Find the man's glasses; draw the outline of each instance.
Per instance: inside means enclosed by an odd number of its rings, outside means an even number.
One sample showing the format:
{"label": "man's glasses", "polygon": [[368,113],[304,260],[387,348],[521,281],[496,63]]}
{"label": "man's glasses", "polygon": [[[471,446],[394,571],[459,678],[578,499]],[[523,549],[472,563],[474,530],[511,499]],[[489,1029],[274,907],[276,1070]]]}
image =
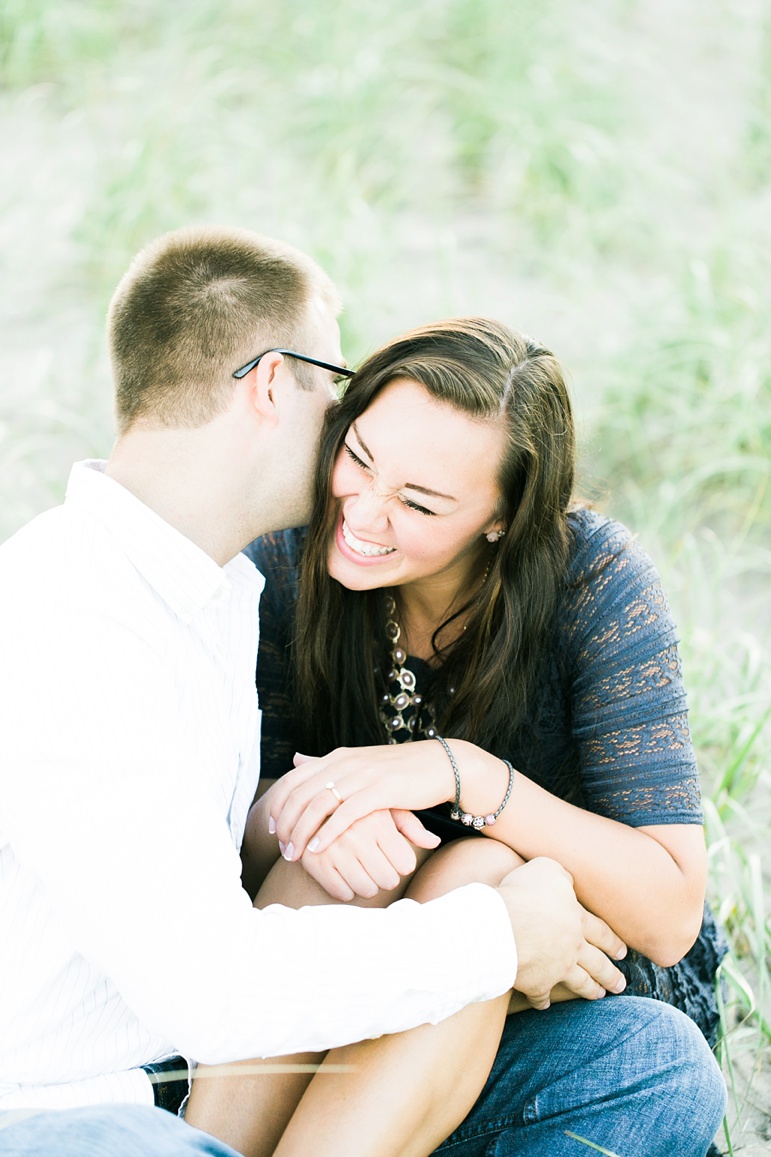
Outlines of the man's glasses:
{"label": "man's glasses", "polygon": [[277,352],[281,354],[319,367],[329,371],[339,377],[349,378],[354,376],[355,371],[348,368],[328,363],[287,349],[272,348],[265,351],[234,372],[232,376],[237,379],[243,378],[258,364],[262,357],[271,352]]}

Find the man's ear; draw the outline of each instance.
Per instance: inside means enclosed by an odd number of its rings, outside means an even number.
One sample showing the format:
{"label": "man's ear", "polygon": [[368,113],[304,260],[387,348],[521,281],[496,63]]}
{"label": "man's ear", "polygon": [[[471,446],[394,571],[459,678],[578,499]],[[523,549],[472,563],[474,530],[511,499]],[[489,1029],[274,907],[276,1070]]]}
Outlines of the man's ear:
{"label": "man's ear", "polygon": [[272,351],[263,356],[255,367],[242,379],[246,386],[249,405],[262,422],[272,425],[278,421],[278,405],[281,390],[285,384],[280,370],[285,360],[281,354],[276,351]]}

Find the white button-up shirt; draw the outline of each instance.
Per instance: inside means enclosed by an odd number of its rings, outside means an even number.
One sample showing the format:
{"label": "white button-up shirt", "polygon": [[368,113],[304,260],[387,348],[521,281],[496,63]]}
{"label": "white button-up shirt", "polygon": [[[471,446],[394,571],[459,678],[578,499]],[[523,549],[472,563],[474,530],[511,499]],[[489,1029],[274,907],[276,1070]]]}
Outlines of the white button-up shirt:
{"label": "white button-up shirt", "polygon": [[140,1065],[177,1052],[206,1063],[321,1049],[442,1019],[472,1000],[485,1000],[510,988],[517,972],[514,939],[502,899],[489,887],[474,884],[423,906],[406,899],[381,912],[341,906],[255,910],[240,884],[239,846],[258,779],[259,713],[254,681],[262,577],[242,555],[222,567],[92,463],[74,467],[64,505],[39,516],[0,549],[0,1108],[56,1107],[112,1101],[152,1102],[152,1088]]}

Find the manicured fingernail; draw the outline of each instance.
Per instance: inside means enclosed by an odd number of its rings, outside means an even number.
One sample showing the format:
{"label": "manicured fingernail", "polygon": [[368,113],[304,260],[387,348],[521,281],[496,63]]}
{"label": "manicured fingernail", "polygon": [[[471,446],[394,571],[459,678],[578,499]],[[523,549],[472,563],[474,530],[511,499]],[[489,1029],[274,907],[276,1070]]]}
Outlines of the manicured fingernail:
{"label": "manicured fingernail", "polygon": [[612,990],[614,993],[619,994],[625,990],[626,984],[626,980],[622,977]]}
{"label": "manicured fingernail", "polygon": [[285,845],[279,838],[278,843],[281,855],[283,856],[285,852]]}
{"label": "manicured fingernail", "polygon": [[268,829],[270,835],[275,834],[276,830],[276,823],[272,815],[269,816]]}
{"label": "manicured fingernail", "polygon": [[319,837],[314,837],[307,846],[308,851],[315,852],[319,845],[320,841]]}
{"label": "manicured fingernail", "polygon": [[627,947],[624,945],[617,953],[614,958],[618,960],[624,959],[627,954]]}
{"label": "manicured fingernail", "polygon": [[293,857],[294,853],[294,847],[292,842],[290,841],[283,850],[282,854],[287,861],[291,861]]}

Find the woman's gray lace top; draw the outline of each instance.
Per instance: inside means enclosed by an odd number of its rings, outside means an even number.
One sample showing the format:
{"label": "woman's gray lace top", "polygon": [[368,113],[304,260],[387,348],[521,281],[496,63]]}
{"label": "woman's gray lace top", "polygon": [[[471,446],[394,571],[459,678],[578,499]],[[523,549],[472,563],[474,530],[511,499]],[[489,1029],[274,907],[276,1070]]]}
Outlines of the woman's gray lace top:
{"label": "woman's gray lace top", "polygon": [[[507,756],[518,770],[558,796],[631,826],[702,822],[699,777],[691,742],[674,625],[656,568],[625,527],[594,512],[582,509],[569,516],[573,542],[567,578],[557,613],[552,645],[533,696],[528,726],[501,737],[496,753]],[[245,551],[267,579],[261,606],[261,632],[257,680],[263,717],[262,774],[272,778],[290,770],[299,730],[287,667],[297,591],[297,574],[304,532],[287,531],[258,540]],[[726,946],[708,908],[699,940],[680,964],[664,970],[633,951],[623,965],[628,981],[627,992],[655,997],[679,1006],[697,1022],[712,1043],[718,1027],[713,978]],[[412,670],[429,674],[426,665],[410,660]]]}

